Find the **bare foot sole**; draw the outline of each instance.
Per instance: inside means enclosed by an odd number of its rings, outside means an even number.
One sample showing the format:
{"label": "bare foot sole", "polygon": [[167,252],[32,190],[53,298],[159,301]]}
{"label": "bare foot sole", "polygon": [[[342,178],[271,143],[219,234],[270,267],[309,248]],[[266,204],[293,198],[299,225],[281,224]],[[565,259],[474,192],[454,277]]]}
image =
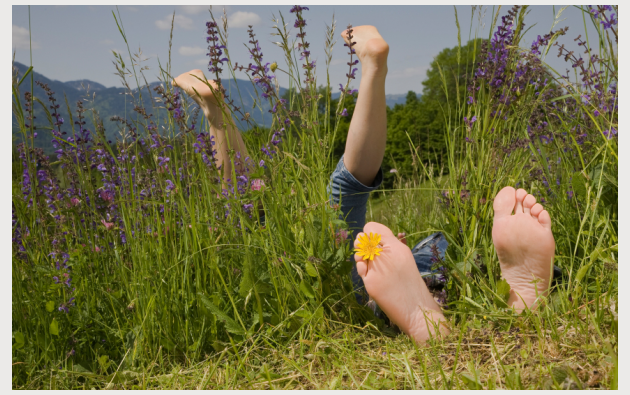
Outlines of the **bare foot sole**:
{"label": "bare foot sole", "polygon": [[547,211],[538,203],[533,195],[529,194],[523,189],[516,190],[511,187],[505,187],[496,196],[494,202],[494,221],[492,233],[493,242],[497,252],[503,276],[511,288],[508,305],[515,307],[520,313],[527,305],[530,309],[535,307],[539,296],[546,295],[553,275],[553,263],[555,248],[555,243],[551,230],[551,219]]}
{"label": "bare foot sole", "polygon": [[[450,333],[445,319],[439,306],[433,298],[419,272],[410,249],[395,236],[390,229],[380,223],[370,222],[363,227],[366,234],[375,233],[381,235],[381,244],[383,251],[372,260],[367,261],[357,254],[355,256],[357,271],[363,280],[368,294],[374,299],[389,318],[394,323],[403,331],[419,343],[424,342],[438,333],[445,336]],[[355,242],[355,248],[359,245],[359,237],[364,233],[359,233]]]}

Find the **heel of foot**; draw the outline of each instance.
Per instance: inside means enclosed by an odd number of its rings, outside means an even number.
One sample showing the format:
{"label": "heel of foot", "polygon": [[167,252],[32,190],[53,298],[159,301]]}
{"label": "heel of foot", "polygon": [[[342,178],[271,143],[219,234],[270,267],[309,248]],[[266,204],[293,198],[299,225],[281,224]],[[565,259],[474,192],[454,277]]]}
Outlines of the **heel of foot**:
{"label": "heel of foot", "polygon": [[548,294],[548,289],[542,290],[527,288],[527,289],[520,291],[517,289],[510,289],[510,295],[508,301],[508,306],[514,308],[519,313],[526,309],[533,310],[540,305],[541,300]]}
{"label": "heel of foot", "polygon": [[418,343],[424,343],[430,339],[443,338],[450,334],[450,329],[447,321],[442,312],[426,309],[419,309],[415,317],[410,321],[409,325],[405,328],[402,329]]}

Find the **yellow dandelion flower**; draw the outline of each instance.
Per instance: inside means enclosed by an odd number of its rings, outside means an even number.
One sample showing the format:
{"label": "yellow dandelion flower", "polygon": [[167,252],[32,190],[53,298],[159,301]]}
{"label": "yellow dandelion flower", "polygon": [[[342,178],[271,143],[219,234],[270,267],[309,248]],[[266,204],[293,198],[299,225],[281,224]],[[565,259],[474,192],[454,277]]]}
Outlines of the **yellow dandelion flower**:
{"label": "yellow dandelion flower", "polygon": [[366,260],[374,260],[374,256],[379,256],[381,251],[384,251],[380,247],[381,235],[375,233],[375,235],[371,231],[369,235],[365,234],[358,237],[359,242],[355,252]]}

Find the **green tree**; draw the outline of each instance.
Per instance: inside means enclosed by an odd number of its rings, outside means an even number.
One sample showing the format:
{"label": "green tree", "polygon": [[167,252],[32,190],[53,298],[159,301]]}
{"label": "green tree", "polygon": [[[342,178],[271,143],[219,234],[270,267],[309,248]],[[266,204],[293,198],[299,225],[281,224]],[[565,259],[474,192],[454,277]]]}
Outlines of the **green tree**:
{"label": "green tree", "polygon": [[[466,88],[473,74],[475,57],[481,47],[481,39],[469,41],[465,46],[444,49],[434,58],[427,73],[427,78],[422,82],[423,90],[420,99],[414,91],[408,91],[405,104],[397,104],[392,108],[387,108],[388,128],[388,136],[383,166],[386,187],[391,187],[396,176],[388,171],[396,169],[398,175],[407,178],[413,175],[413,164],[412,149],[417,152],[420,160],[426,165],[430,163],[434,164],[434,171],[439,173],[446,150],[445,135],[448,122],[461,114],[461,109],[465,109],[467,96]],[[346,139],[356,102],[356,97],[346,97],[343,107],[349,115],[340,118],[338,131],[333,142],[333,152],[336,159],[340,158],[344,151]],[[337,108],[338,100],[331,100],[331,109]],[[334,128],[335,117],[334,110],[330,114]]]}
{"label": "green tree", "polygon": [[[481,47],[481,39],[470,41],[461,48],[457,47],[443,49],[431,62],[426,79],[422,82],[423,90],[419,100],[413,91],[409,91],[405,105],[397,105],[388,112],[388,141],[383,166],[385,170],[396,168],[400,176],[409,177],[412,173],[411,144],[418,153],[419,158],[424,164],[433,163],[435,172],[439,171],[446,149],[445,137],[447,122],[462,114],[459,110],[466,106],[466,91],[468,83],[473,76],[475,57]],[[394,175],[386,172],[385,180],[388,185],[393,181]]]}

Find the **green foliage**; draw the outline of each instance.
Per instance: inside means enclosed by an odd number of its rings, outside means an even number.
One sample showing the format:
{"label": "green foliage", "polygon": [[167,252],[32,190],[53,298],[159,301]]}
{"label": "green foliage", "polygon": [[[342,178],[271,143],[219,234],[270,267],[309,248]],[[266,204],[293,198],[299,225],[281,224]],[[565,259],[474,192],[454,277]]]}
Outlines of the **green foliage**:
{"label": "green foliage", "polygon": [[[341,107],[330,95],[330,89],[312,86],[284,91],[291,123],[273,159],[259,151],[279,125],[255,128],[243,136],[255,163],[264,158],[266,164],[249,176],[265,180],[264,189],[222,198],[216,170],[207,166],[193,148],[197,136],[179,134],[173,116],[163,113],[171,167],[177,170],[186,164],[190,177],[183,181],[160,170],[156,154],[139,158],[135,170],[163,189],[167,179],[175,185],[172,193],[135,200],[135,190],[116,200],[125,229],[136,227],[123,244],[119,222],[111,230],[97,220],[109,203],[99,200],[100,172],[66,163],[59,176],[65,189],[75,180],[91,199],[83,198],[78,207],[64,201],[55,220],[44,194],[35,195],[32,207],[22,196],[24,164],[33,175],[37,161],[22,161],[13,153],[12,204],[22,239],[12,247],[12,371],[14,388],[100,387],[135,388],[271,388],[294,385],[309,388],[491,389],[582,388],[586,380],[571,369],[558,364],[558,358],[580,358],[605,373],[588,386],[617,388],[618,141],[602,133],[617,125],[617,113],[595,117],[593,109],[582,104],[571,114],[543,112],[545,119],[561,137],[550,143],[528,139],[528,144],[512,149],[516,139],[525,139],[538,96],[533,89],[524,90],[505,118],[492,112],[501,109],[490,86],[481,84],[474,105],[465,104],[476,40],[460,49],[446,49],[433,62],[420,100],[410,91],[406,103],[388,110],[389,136],[384,168],[395,191],[382,191],[370,201],[367,217],[407,233],[410,244],[439,229],[450,243],[445,260],[447,302],[446,311],[454,333],[446,342],[432,341],[427,348],[408,343],[407,337],[388,339],[383,323],[355,301],[349,277],[351,244],[336,239],[336,232],[346,227],[325,191],[330,173],[343,149],[356,98],[344,97]],[[535,194],[551,214],[556,245],[556,264],[564,270],[542,308],[519,315],[505,305],[510,288],[501,275],[492,240],[492,198],[505,185],[522,186]],[[22,106],[18,79],[13,86],[14,114],[24,141],[33,149]],[[110,146],[104,133],[95,133],[95,139],[109,154],[141,152],[141,144],[120,142]],[[581,90],[575,88],[556,101],[566,107],[580,102]],[[54,279],[62,272],[72,274],[72,288]],[[60,251],[68,252],[67,269],[56,269]],[[266,221],[242,207],[248,203],[264,212]],[[582,144],[577,143],[576,125],[591,137]],[[520,60],[516,47],[510,53],[511,67]],[[286,69],[299,76],[300,65],[288,64]],[[601,53],[616,71],[616,57]],[[475,115],[478,120],[469,126],[462,121]],[[616,75],[609,75],[606,84],[616,84]],[[39,185],[34,176],[28,180],[34,188]],[[348,118],[336,113],[345,107]]]}

